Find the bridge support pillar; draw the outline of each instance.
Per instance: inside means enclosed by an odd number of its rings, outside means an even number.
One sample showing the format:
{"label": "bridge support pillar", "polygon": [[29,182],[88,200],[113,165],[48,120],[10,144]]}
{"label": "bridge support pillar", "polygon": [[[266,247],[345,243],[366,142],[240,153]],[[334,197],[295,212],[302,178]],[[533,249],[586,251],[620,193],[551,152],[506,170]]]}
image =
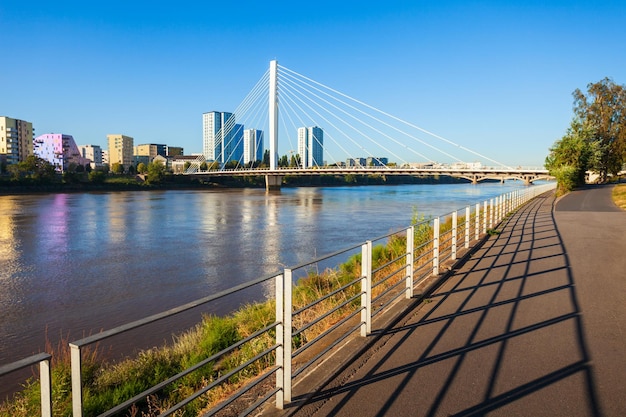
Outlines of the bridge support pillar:
{"label": "bridge support pillar", "polygon": [[281,188],[282,180],[282,176],[280,175],[265,175],[266,191],[280,190]]}

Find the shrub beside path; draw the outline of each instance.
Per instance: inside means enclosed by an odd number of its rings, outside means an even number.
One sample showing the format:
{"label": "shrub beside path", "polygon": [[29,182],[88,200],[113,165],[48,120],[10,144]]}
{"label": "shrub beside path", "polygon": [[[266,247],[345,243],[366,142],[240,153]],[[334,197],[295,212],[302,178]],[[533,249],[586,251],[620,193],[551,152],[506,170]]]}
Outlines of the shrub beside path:
{"label": "shrub beside path", "polygon": [[305,404],[286,408],[283,414],[302,416],[505,416],[626,416],[626,257],[626,213],[615,206],[610,199],[612,186],[596,186],[573,192],[557,201],[551,192],[538,197],[505,220],[489,238],[422,303],[389,328],[366,353],[349,360],[343,371],[320,389]]}

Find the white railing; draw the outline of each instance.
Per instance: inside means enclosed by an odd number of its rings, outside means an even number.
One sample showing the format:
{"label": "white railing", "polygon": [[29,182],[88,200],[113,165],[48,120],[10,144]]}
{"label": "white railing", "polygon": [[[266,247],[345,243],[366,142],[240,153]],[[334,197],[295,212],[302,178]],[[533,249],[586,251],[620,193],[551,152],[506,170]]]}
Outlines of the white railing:
{"label": "white railing", "polygon": [[[372,333],[373,319],[386,311],[400,300],[412,298],[429,278],[440,276],[442,268],[455,262],[461,250],[466,250],[481,239],[510,213],[531,199],[554,188],[554,182],[514,191],[447,214],[422,221],[400,230],[284,270],[280,272],[152,316],[70,343],[73,417],[83,417],[82,349],[106,339],[215,301],[224,297],[260,284],[273,284],[275,291],[275,321],[240,341],[102,413],[99,417],[116,415],[196,370],[211,366],[221,358],[264,335],[275,334],[275,343],[259,352],[251,359],[227,372],[160,415],[168,416],[229,379],[253,363],[269,356],[274,362],[229,398],[204,414],[209,415],[216,413],[275,374],[275,383],[254,401],[241,415],[246,415],[273,399],[276,407],[281,409],[292,400],[292,385],[313,366],[322,363],[336,347],[352,336],[366,337]],[[39,363],[41,374],[41,416],[51,417],[50,354],[39,354],[0,368],[0,376]],[[317,291],[316,299],[304,296],[313,291]]]}

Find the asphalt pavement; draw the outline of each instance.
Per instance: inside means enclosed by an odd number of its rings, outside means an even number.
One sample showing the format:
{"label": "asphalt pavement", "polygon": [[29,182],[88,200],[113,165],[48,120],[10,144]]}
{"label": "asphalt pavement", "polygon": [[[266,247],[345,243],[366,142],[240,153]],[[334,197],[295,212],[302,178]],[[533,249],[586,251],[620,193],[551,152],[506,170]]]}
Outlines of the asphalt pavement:
{"label": "asphalt pavement", "polygon": [[416,305],[365,350],[351,359],[345,358],[340,372],[313,394],[299,387],[292,406],[285,409],[284,414],[305,416],[626,416],[626,213],[613,205],[610,198],[611,186],[596,186],[573,192],[557,200],[551,192],[534,199],[498,226],[499,234],[490,237],[423,302]]}

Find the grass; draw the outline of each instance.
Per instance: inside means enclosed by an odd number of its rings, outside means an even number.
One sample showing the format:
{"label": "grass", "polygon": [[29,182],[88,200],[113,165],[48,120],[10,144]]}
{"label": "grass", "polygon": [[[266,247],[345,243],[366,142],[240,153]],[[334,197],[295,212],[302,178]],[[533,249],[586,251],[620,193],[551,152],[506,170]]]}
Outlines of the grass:
{"label": "grass", "polygon": [[626,184],[619,184],[621,185],[616,185],[613,190],[612,195],[613,200],[617,206],[625,210],[626,210]]}
{"label": "grass", "polygon": [[[269,300],[244,306],[234,313],[225,317],[204,316],[201,323],[184,333],[174,336],[170,344],[139,352],[137,356],[113,363],[103,361],[97,349],[83,353],[83,400],[85,417],[97,415],[180,372],[216,354],[275,322],[275,301]],[[292,348],[297,349],[322,334],[359,307],[361,255],[357,253],[336,268],[320,272],[312,270],[293,287],[293,309],[301,311],[293,317],[294,335]],[[229,372],[275,344],[275,332],[271,330],[261,334],[231,352],[225,353],[198,369],[165,387],[158,393],[135,405],[122,415],[132,417],[145,417],[156,416]],[[394,235],[387,239],[387,243],[374,246],[372,255],[373,279],[373,299],[384,299],[387,290],[404,278],[406,235]],[[185,407],[176,416],[195,416],[213,406],[239,389],[248,381],[261,375],[276,362],[273,352],[255,361]],[[71,369],[68,343],[64,340],[54,349],[48,347],[46,351],[52,352],[53,416],[71,416]],[[39,414],[39,382],[32,377],[26,383],[22,391],[0,405],[0,417],[25,417]],[[416,255],[432,248],[432,227],[414,212]],[[451,232],[451,218],[441,223],[442,236]],[[322,295],[334,294],[320,301]],[[450,241],[442,250],[451,245]]]}

